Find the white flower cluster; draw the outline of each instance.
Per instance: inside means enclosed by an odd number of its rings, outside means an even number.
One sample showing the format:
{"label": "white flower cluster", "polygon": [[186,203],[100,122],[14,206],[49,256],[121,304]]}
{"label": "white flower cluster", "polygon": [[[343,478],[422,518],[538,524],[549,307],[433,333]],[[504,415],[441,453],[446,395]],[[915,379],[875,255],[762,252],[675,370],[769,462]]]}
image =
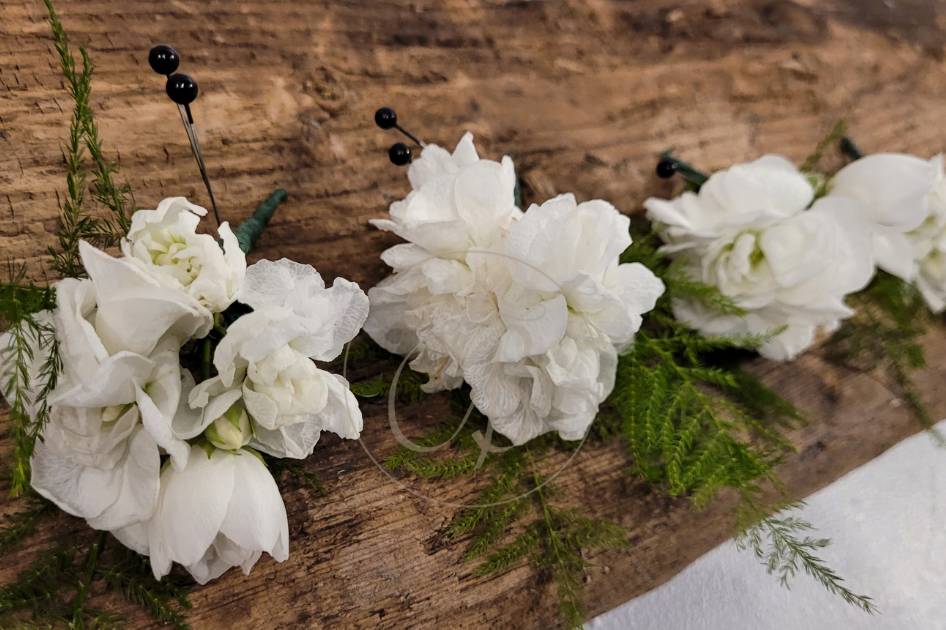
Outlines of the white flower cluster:
{"label": "white flower cluster", "polygon": [[642,314],[652,309],[664,289],[662,282],[642,264],[619,264],[619,254],[630,245],[629,220],[603,200],[578,203],[572,195],[560,196],[522,212],[515,204],[516,179],[512,162],[507,156],[501,162],[479,159],[469,133],[462,138],[453,153],[429,144],[408,171],[413,192],[390,206],[390,219],[373,221],[375,225],[409,241],[389,248],[381,257],[395,272],[368,292],[372,309],[364,330],[380,345],[391,352],[414,356],[410,367],[429,376],[425,391],[451,389],[468,382],[474,404],[488,418],[492,428],[518,445],[551,430],[566,439],[581,439],[613,387],[618,353],[631,343],[642,322]]}
{"label": "white flower cluster", "polygon": [[875,266],[917,286],[932,311],[941,312],[946,308],[946,178],[941,154],[929,160],[903,154],[878,154],[858,159],[840,170],[827,184],[827,194],[816,200],[812,181],[782,157],[770,155],[713,174],[697,193],[687,192],[672,200],[648,199],[644,205],[666,244],[661,250],[681,260],[690,277],[714,286],[745,311],[745,316],[721,314],[694,300],[676,300],[673,307],[677,318],[707,335],[776,334],[760,348],[761,355],[778,360],[790,359],[812,344],[818,332],[829,332],[853,312],[842,303],[845,295],[863,288],[874,275]]}
{"label": "white flower cluster", "polygon": [[644,205],[665,243],[661,251],[679,259],[685,272],[694,279],[715,287],[743,310],[744,314],[722,314],[695,300],[675,300],[673,306],[677,319],[710,336],[771,335],[759,350],[764,357],[777,360],[791,359],[813,343],[818,333],[829,332],[853,312],[843,303],[846,295],[864,288],[874,274],[872,231],[858,200],[834,194],[815,200],[815,186],[791,162],[779,156],[767,155],[753,162],[736,165],[712,175],[696,193],[686,192],[673,200],[647,199]]}
{"label": "white flower cluster", "polygon": [[[288,556],[288,524],[281,496],[258,451],[278,457],[302,458],[311,453],[322,429],[350,438],[358,437],[363,424],[358,405],[342,378],[319,369],[312,360],[332,360],[360,328],[368,313],[368,299],[358,286],[341,279],[328,289],[314,268],[289,261],[262,261],[248,268],[232,230],[223,222],[216,237],[195,231],[205,210],[180,198],[164,199],[157,209],[136,212],[118,259],[82,242],[79,250],[88,279],[64,279],[56,285],[57,308],[39,317],[54,324],[63,366],[57,387],[47,399],[51,413],[32,460],[32,485],[38,493],[97,529],[110,531],[130,548],[149,556],[154,574],[160,579],[178,561],[202,584],[236,565],[248,572],[264,551],[280,562]],[[195,385],[193,373],[179,360],[185,344],[209,348],[212,335],[222,335],[211,358],[217,375]],[[237,300],[252,309],[225,327],[222,313]],[[43,362],[48,348],[34,344],[34,372]],[[203,366],[191,366],[199,373],[210,368],[209,357]],[[8,339],[1,338],[0,348],[8,348]]]}

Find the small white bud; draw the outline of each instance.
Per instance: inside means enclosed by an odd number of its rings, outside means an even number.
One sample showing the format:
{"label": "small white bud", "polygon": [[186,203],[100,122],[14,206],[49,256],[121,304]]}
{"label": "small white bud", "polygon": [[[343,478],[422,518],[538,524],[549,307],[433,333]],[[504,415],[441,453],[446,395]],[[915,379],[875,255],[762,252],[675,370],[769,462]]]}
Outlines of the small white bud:
{"label": "small white bud", "polygon": [[205,436],[215,447],[225,450],[236,450],[248,444],[252,436],[252,431],[249,417],[242,403],[238,401],[231,406],[225,413],[214,421],[205,431]]}

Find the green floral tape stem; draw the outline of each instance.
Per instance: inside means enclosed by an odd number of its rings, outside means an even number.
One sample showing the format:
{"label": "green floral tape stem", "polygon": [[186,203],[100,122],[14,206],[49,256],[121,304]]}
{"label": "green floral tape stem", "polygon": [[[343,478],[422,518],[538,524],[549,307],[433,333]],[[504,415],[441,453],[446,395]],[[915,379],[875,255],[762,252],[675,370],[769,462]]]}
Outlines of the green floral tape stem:
{"label": "green floral tape stem", "polygon": [[243,253],[249,253],[252,249],[280,204],[287,199],[288,195],[286,190],[280,188],[273,191],[254,211],[252,215],[238,226],[234,232]]}

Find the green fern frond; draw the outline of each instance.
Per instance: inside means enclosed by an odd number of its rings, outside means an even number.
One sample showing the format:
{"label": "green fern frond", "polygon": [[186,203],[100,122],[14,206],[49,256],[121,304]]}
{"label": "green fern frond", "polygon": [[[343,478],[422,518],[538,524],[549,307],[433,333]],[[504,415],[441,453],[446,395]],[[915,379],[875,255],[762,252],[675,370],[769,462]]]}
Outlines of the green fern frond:
{"label": "green fern frond", "polygon": [[[6,302],[3,309],[15,318],[10,324],[6,346],[0,349],[0,362],[5,373],[4,380],[0,383],[5,397],[10,404],[11,432],[13,440],[13,455],[11,459],[11,494],[17,496],[29,487],[29,462],[35,442],[45,425],[50,411],[47,401],[48,395],[55,389],[61,367],[55,330],[51,324],[40,321],[33,313],[15,313],[15,303]],[[48,358],[44,360],[37,374],[38,383],[33,382],[32,366],[34,362],[36,349],[49,352]]]}
{"label": "green fern frond", "polygon": [[55,590],[62,582],[73,578],[75,574],[75,559],[79,549],[69,544],[42,551],[38,558],[16,576],[13,582],[0,588],[0,619],[14,611],[26,608],[40,614],[44,608],[55,608],[58,594]]}

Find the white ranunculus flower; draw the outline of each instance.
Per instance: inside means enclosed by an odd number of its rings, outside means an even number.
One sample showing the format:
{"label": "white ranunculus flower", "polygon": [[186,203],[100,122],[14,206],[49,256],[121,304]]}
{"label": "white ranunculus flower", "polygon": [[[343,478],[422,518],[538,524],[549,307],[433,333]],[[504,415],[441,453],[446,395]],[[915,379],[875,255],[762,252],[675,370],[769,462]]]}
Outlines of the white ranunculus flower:
{"label": "white ranunculus flower", "polygon": [[276,262],[262,261],[249,268],[239,300],[255,309],[232,323],[213,355],[218,375],[199,384],[189,394],[190,409],[200,411],[200,419],[190,420],[185,413],[175,421],[175,434],[186,440],[207,429],[239,401],[249,416],[252,436],[249,445],[278,457],[304,458],[312,452],[322,430],[329,430],[345,438],[354,439],[360,435],[363,419],[357,402],[344,378],[318,368],[312,359],[328,361],[337,357],[347,342],[354,338],[367,316],[368,299],[357,285],[340,278],[328,289],[314,268],[283,259]]}
{"label": "white ranunculus flower", "polygon": [[[716,287],[746,312],[745,316],[719,314],[694,301],[674,302],[675,317],[707,335],[778,334],[759,349],[762,356],[782,361],[796,356],[813,342],[818,332],[829,332],[853,312],[844,304],[844,296],[865,287],[874,273],[871,232],[857,201],[835,196],[818,199],[810,209],[804,209],[814,192],[797,170],[792,179],[782,158],[768,157],[714,174],[697,194],[687,193],[671,201],[649,199],[644,203],[650,217],[670,244],[663,250],[683,258],[686,273],[695,279]],[[772,176],[772,164],[778,165],[779,177],[771,182],[764,198],[753,183]],[[722,191],[738,212],[721,205]],[[739,186],[746,186],[745,199]],[[758,208],[754,218],[750,208]]]}
{"label": "white ranunculus flower", "polygon": [[[465,206],[470,195],[479,203],[489,198],[490,209],[465,217],[465,228],[446,230],[442,222],[423,224],[427,231],[402,230],[404,209],[421,198],[417,178],[411,177],[415,190],[406,200],[391,205],[392,221],[374,222],[382,228],[393,230],[411,242],[391,247],[381,257],[395,272],[369,291],[372,309],[364,330],[386,350],[411,356],[410,368],[428,375],[425,391],[452,389],[467,381],[474,405],[489,418],[492,428],[518,445],[551,430],[566,439],[581,439],[594,418],[600,404],[613,389],[617,352],[632,342],[644,312],[651,310],[664,289],[661,281],[641,264],[619,264],[619,256],[630,243],[629,220],[602,200],[578,204],[572,195],[563,195],[522,213],[512,205],[514,182],[497,187],[504,193],[488,196],[470,186],[452,187],[452,179],[437,189],[437,203],[430,206],[453,216],[452,208]],[[438,230],[445,231],[443,242],[431,243]],[[445,242],[462,232],[462,242]],[[490,235],[479,239],[469,234]],[[497,185],[482,181],[481,187]]]}
{"label": "white ranunculus flower", "polygon": [[916,283],[931,309],[938,312],[946,307],[946,185],[942,154],[926,160],[907,154],[873,154],[855,161],[840,170],[830,182],[830,194],[855,199],[860,203],[873,227],[875,256],[879,267],[904,280]]}
{"label": "white ranunculus flower", "polygon": [[207,214],[205,208],[189,203],[183,196],[163,199],[155,210],[139,210],[133,215],[130,229],[122,244],[122,252],[131,260],[164,285],[183,290],[212,312],[221,312],[233,303],[241,287],[246,269],[245,255],[227,222],[223,222],[218,229],[223,248],[212,235],[196,233],[200,218]]}
{"label": "white ranunculus flower", "polygon": [[214,450],[210,455],[198,446],[192,446],[185,469],[166,468],[161,474],[160,491],[154,513],[149,522],[117,531],[116,536],[126,545],[149,556],[154,576],[159,579],[168,574],[174,561],[183,565],[201,585],[216,578],[232,566],[239,566],[247,575],[264,551],[281,563],[288,557],[288,522],[284,504],[272,475],[256,454],[245,450],[233,452]]}
{"label": "white ranunculus flower", "polygon": [[515,203],[516,176],[511,159],[505,156],[501,162],[480,159],[474,146],[472,134],[466,133],[451,154],[437,145],[427,145],[420,156],[407,170],[413,190],[405,199],[391,204],[389,219],[371,221],[377,228],[393,232],[436,256],[447,259],[464,259],[467,250],[476,247],[491,247],[508,224],[521,214]]}
{"label": "white ranunculus flower", "polygon": [[290,343],[295,350],[319,361],[331,361],[338,357],[346,344],[357,335],[368,315],[369,305],[368,298],[358,285],[343,278],[336,278],[332,286],[327,288],[319,273],[311,265],[301,264],[284,258],[276,261],[261,260],[247,270],[246,281],[239,295],[239,301],[257,310],[266,310],[283,324],[272,333],[281,340],[278,344],[271,338],[261,343],[268,348]]}
{"label": "white ranunculus flower", "polygon": [[508,228],[522,213],[515,205],[515,170],[508,156],[499,163],[478,158],[471,134],[466,133],[452,154],[435,145],[429,145],[407,171],[413,190],[406,199],[392,203],[389,219],[371,221],[378,228],[394,232],[410,242],[391,247],[382,254],[382,260],[396,272],[368,291],[372,307],[364,330],[383,348],[399,354],[418,353],[411,363],[412,370],[429,374],[430,378],[424,389],[429,392],[455,388],[463,382],[459,360],[468,339],[477,335],[457,334],[467,317],[466,308],[482,309],[482,301],[474,295],[484,283],[506,283],[500,244]]}

